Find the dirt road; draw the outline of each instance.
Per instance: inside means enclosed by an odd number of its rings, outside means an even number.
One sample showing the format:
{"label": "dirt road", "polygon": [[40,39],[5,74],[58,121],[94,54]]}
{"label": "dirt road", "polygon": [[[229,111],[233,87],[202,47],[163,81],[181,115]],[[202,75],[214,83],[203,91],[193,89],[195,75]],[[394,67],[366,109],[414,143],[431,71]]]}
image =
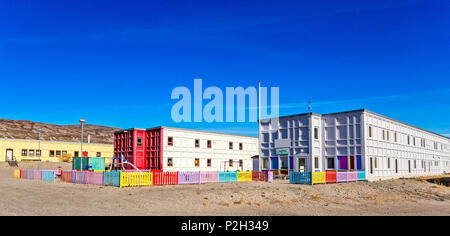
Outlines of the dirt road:
{"label": "dirt road", "polygon": [[[288,181],[277,180],[273,183],[260,182],[169,186],[157,186],[137,188],[123,188],[72,184],[59,182],[50,183],[34,180],[12,179],[13,169],[2,163],[0,167],[0,215],[185,215],[235,215],[239,216],[252,215],[257,216],[296,215],[450,215],[450,188],[433,184],[420,179],[390,180],[369,183],[365,182],[308,186],[304,185],[289,185]],[[48,163],[42,163],[43,169],[52,169],[61,166],[69,170],[70,164]],[[34,163],[20,164],[22,168],[33,168]]]}

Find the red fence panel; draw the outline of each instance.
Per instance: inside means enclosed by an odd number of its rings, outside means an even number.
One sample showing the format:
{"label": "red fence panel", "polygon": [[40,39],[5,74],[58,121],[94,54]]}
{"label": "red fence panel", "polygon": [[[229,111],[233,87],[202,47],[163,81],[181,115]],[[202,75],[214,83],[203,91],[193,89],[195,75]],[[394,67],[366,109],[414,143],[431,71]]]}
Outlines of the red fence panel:
{"label": "red fence panel", "polygon": [[266,182],[268,179],[268,172],[266,171],[253,171],[252,174],[252,181],[262,181]]}
{"label": "red fence panel", "polygon": [[337,175],[336,171],[326,171],[326,183],[336,183],[337,181]]}
{"label": "red fence panel", "polygon": [[66,171],[62,170],[64,171],[61,171],[61,181],[71,183],[72,181],[72,175],[73,171],[72,170]]}
{"label": "red fence panel", "polygon": [[156,171],[154,172],[153,173],[153,185],[177,185],[178,183],[178,172],[162,172]]}

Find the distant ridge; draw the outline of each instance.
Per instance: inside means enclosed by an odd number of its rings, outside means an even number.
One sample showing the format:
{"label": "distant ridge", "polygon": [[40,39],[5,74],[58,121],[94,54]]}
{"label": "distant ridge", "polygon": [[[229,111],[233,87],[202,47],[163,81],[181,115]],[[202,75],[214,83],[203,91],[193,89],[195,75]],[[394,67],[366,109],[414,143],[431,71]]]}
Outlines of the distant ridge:
{"label": "distant ridge", "polygon": [[[43,130],[41,134],[41,140],[54,141],[76,142],[80,142],[81,130],[80,125],[57,125],[44,123],[34,122],[26,120],[9,120],[0,118],[0,138],[19,139],[38,139],[38,134],[37,129],[42,128]],[[105,126],[93,125],[87,124],[89,125],[85,125],[84,139],[86,143],[88,134],[91,134],[91,143],[108,144],[113,144],[115,131],[122,130],[119,128],[109,127]]]}

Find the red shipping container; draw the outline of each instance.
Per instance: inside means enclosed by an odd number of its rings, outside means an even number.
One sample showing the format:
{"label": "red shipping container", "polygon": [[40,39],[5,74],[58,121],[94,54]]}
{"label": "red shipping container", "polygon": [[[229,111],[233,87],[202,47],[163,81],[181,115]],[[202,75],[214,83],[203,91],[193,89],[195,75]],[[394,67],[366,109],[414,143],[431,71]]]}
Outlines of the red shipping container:
{"label": "red shipping container", "polygon": [[178,172],[169,172],[153,171],[153,185],[177,185],[178,183]]}
{"label": "red shipping container", "polygon": [[337,175],[336,171],[326,171],[326,183],[336,183],[337,181]]}

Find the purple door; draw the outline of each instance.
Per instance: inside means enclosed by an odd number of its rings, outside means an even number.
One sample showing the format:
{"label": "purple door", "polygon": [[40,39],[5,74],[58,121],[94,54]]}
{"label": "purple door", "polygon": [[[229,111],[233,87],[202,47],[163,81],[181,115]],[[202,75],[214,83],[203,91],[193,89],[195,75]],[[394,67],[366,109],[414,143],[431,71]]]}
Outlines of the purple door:
{"label": "purple door", "polygon": [[347,156],[339,156],[338,159],[338,169],[343,170],[348,170],[348,161]]}

